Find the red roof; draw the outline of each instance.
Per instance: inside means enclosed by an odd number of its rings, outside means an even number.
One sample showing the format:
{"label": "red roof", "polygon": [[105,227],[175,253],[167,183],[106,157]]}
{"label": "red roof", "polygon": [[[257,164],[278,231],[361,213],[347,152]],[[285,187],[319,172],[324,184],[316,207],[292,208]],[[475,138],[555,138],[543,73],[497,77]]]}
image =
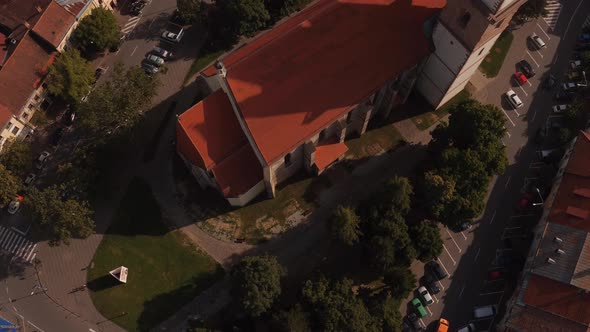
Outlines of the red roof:
{"label": "red roof", "polygon": [[590,198],[584,196],[579,194],[590,189],[590,133],[580,132],[567,165],[549,215],[549,221],[565,225],[585,231],[590,233]]}
{"label": "red roof", "polygon": [[33,31],[52,45],[57,48],[66,35],[69,30],[72,26],[75,20],[74,16],[64,8],[52,0],[45,11],[34,26]]}
{"label": "red roof", "polygon": [[225,57],[224,63],[228,71],[227,79],[248,126],[265,160],[270,163],[284,155],[372,94],[388,80],[395,77],[401,72],[417,64],[430,53],[429,42],[424,33],[424,22],[445,5],[446,0],[323,0]]}
{"label": "red roof", "polygon": [[582,291],[576,287],[533,274],[531,274],[528,283],[523,300],[526,304],[548,312],[588,326],[590,322],[590,295]]}
{"label": "red roof", "polygon": [[0,0],[0,25],[5,25],[8,29],[13,30],[18,26],[22,24],[26,21],[31,27],[36,23],[40,16],[40,15],[51,1],[52,0]]}
{"label": "red roof", "polygon": [[0,120],[3,125],[11,113],[18,116],[20,111],[46,74],[48,66],[53,60],[56,52],[49,53],[34,40],[29,33],[26,33],[2,68],[0,68]]}
{"label": "red roof", "polygon": [[341,156],[345,154],[349,150],[345,143],[339,143],[336,138],[334,141],[327,142],[316,147],[315,156],[315,164],[320,172],[327,168],[327,167]]}
{"label": "red roof", "polygon": [[250,144],[245,144],[231,155],[213,168],[213,173],[218,184],[225,197],[235,197],[246,192],[263,179],[263,172],[262,167]]}

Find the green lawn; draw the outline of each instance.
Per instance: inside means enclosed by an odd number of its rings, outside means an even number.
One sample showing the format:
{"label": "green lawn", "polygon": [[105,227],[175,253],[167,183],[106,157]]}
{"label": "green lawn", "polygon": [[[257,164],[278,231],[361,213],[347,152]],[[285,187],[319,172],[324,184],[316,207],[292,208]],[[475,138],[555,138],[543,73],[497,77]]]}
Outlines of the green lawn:
{"label": "green lawn", "polygon": [[[88,273],[88,288],[95,307],[107,318],[129,331],[147,331],[177,311],[202,291],[222,276],[223,270],[210,257],[196,249],[180,231],[170,231],[163,221],[160,209],[148,184],[138,179],[133,179],[111,225],[98,248]],[[107,272],[121,265],[129,267],[128,284],[119,284]]]}
{"label": "green lawn", "polygon": [[491,78],[496,77],[499,72],[501,68],[508,51],[511,45],[513,38],[513,33],[505,31],[500,36],[489,53],[485,58],[481,64],[479,68],[484,74],[486,77]]}
{"label": "green lawn", "polygon": [[451,108],[457,104],[461,102],[470,98],[470,94],[467,90],[463,90],[460,92],[437,110],[423,113],[412,118],[412,120],[417,127],[419,129],[423,131],[426,130],[436,123],[441,119],[446,116]]}
{"label": "green lawn", "polygon": [[349,149],[348,154],[350,156],[354,159],[363,159],[374,155],[380,151],[388,151],[398,145],[402,139],[401,135],[393,125],[389,124],[386,124],[381,127],[369,130],[368,130],[360,137],[344,141]]}
{"label": "green lawn", "polygon": [[185,77],[183,84],[186,84],[191,78],[195,74],[203,69],[203,68],[223,54],[225,50],[214,52],[201,55],[194,60],[189,71]]}

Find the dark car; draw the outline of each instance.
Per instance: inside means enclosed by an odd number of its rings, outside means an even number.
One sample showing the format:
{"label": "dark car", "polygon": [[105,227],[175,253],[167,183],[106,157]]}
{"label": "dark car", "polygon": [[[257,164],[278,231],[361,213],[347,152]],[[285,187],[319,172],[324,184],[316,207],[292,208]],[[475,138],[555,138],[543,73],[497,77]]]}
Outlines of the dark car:
{"label": "dark car", "polygon": [[159,69],[158,67],[147,63],[143,63],[142,66],[142,67],[144,70],[148,75],[152,75],[158,73]]}
{"label": "dark car", "polygon": [[62,127],[63,128],[58,128],[53,134],[51,137],[51,143],[53,146],[57,146],[59,143],[64,134],[64,128]]}
{"label": "dark car", "polygon": [[529,78],[533,77],[536,73],[535,71],[528,61],[524,60],[521,60],[518,64],[518,65],[521,69],[521,70],[527,78]]}
{"label": "dark car", "polygon": [[439,263],[435,261],[428,262],[428,266],[430,270],[438,280],[441,280],[449,276],[448,275],[448,274],[442,267]]}
{"label": "dark car", "polygon": [[425,285],[432,294],[438,294],[441,290],[437,281],[433,275],[429,273],[427,273],[424,277],[424,281]]}
{"label": "dark car", "polygon": [[554,75],[550,74],[544,81],[543,84],[543,88],[544,88],[548,90],[552,89],[555,85],[556,81],[557,81]]}
{"label": "dark car", "polygon": [[413,311],[406,316],[406,320],[412,327],[414,331],[422,331],[425,329],[420,325],[419,318]]}

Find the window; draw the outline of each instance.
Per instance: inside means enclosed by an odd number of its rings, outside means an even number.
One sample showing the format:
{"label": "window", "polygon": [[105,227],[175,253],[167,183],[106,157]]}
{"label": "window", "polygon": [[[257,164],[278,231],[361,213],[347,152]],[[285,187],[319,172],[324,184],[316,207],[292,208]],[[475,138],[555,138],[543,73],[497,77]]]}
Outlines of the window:
{"label": "window", "polygon": [[464,12],[460,18],[459,19],[459,24],[462,28],[466,28],[466,27],[468,24],[471,17],[470,13],[466,11],[464,11]]}
{"label": "window", "polygon": [[6,130],[10,130],[13,124],[9,121],[6,127]]}
{"label": "window", "polygon": [[482,48],[478,54],[479,57],[483,52],[485,48],[486,47]]}
{"label": "window", "polygon": [[25,113],[22,114],[22,117],[23,119],[27,119],[29,115],[29,114],[25,112]]}
{"label": "window", "polygon": [[318,141],[322,141],[325,137],[325,135],[326,129],[323,129],[319,134],[319,136]]}
{"label": "window", "polygon": [[351,111],[349,112],[348,113],[346,119],[346,123],[349,124],[352,122],[352,111]]}
{"label": "window", "polygon": [[15,126],[12,131],[12,134],[17,135],[19,131],[19,128]]}
{"label": "window", "polygon": [[41,97],[39,95],[35,95],[34,99],[35,101],[39,101]]}
{"label": "window", "polygon": [[291,164],[291,153],[289,153],[285,155],[284,159],[284,163],[286,166],[290,166]]}

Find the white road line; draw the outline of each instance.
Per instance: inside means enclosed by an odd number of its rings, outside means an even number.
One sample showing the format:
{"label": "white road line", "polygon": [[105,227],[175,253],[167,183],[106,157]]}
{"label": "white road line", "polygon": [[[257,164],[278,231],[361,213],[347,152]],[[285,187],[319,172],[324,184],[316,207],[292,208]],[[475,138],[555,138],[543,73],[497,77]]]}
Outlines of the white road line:
{"label": "white road line", "polygon": [[506,189],[508,187],[511,177],[512,176],[509,176],[506,182],[505,187]]}
{"label": "white road line", "polygon": [[508,115],[507,113],[504,109],[503,107],[502,110],[512,125],[515,127],[515,124]]}
{"label": "white road line", "polygon": [[445,228],[446,231],[449,236],[457,248],[460,254],[462,251],[460,247],[459,247],[457,243],[454,239],[450,232]]}
{"label": "white road line", "polygon": [[531,121],[535,121],[534,120],[536,116],[536,108],[533,112],[533,118],[532,116]]}
{"label": "white road line", "polygon": [[496,211],[495,210],[490,221],[490,224],[492,224],[496,215]]}
{"label": "white road line", "polygon": [[497,292],[481,293],[478,295],[482,296],[493,295],[498,294],[502,294],[505,292],[503,291],[497,291]]}
{"label": "white road line", "polygon": [[426,308],[429,312],[431,317],[433,316],[433,314],[431,310],[430,310],[428,306],[426,306]]}
{"label": "white road line", "polygon": [[544,57],[541,53],[539,49],[536,50],[536,51],[541,58],[545,58]]}
{"label": "white road line", "polygon": [[555,64],[558,58],[558,55],[560,54],[556,54],[554,60],[552,64]]}
{"label": "white road line", "polygon": [[426,326],[423,320],[421,319],[423,318],[419,318],[419,320],[423,328],[424,327],[425,329]]}
{"label": "white road line", "polygon": [[480,253],[480,249],[482,248],[478,248],[477,252],[476,253],[476,257],[475,255],[474,261],[477,261],[478,257]]}
{"label": "white road line", "polygon": [[435,300],[436,303],[439,303],[439,301],[435,294],[432,294],[432,296]]}
{"label": "white road line", "polygon": [[463,293],[465,288],[465,284],[464,283],[459,294],[459,299],[460,299]]}
{"label": "white road line", "polygon": [[524,90],[520,84],[518,84],[518,86],[525,95],[525,96],[529,96],[528,95],[525,90]]}
{"label": "white road line", "polygon": [[532,87],[532,83],[531,82],[527,80],[526,83],[530,84],[529,85],[529,87]]}
{"label": "white road line", "polygon": [[521,228],[523,227],[509,227],[505,228],[505,230],[522,229]]}
{"label": "white road line", "polygon": [[443,243],[443,247],[444,249],[447,253],[452,261],[454,266],[456,265],[456,262],[452,257],[445,245]]}
{"label": "white road line", "polygon": [[574,12],[570,17],[570,21],[569,21],[564,34],[563,33],[564,39],[566,35],[567,37],[567,33],[574,18],[579,8],[583,2],[585,0],[580,0],[579,4],[578,5],[574,11]]}
{"label": "white road line", "polygon": [[463,237],[464,237],[464,240],[467,240],[467,238],[463,232],[462,230],[461,232],[460,232]]}
{"label": "white road line", "polygon": [[446,268],[445,266],[440,259],[441,258],[437,258],[438,263],[442,266],[445,271],[449,276],[450,279],[450,274]]}
{"label": "white road line", "polygon": [[443,291],[444,289],[445,291],[445,289],[444,285],[439,281],[441,280],[437,280],[437,281],[441,287]]}
{"label": "white road line", "polygon": [[517,116],[518,117],[520,117],[520,113],[518,112],[516,108],[513,109]]}
{"label": "white road line", "polygon": [[537,23],[536,23],[537,25],[543,33],[548,38],[546,39],[551,40],[550,36],[546,33],[544,29]]}
{"label": "white road line", "polygon": [[539,68],[540,66],[536,61],[533,56],[532,56],[528,50],[526,50],[526,52],[532,60],[537,66]]}
{"label": "white road line", "polygon": [[134,56],[133,55],[137,49],[138,47],[139,46],[135,46],[135,47],[131,53],[130,56]]}
{"label": "white road line", "polygon": [[[25,258],[25,261],[29,261],[33,259],[36,254],[37,253],[33,254],[33,253],[37,245],[38,244],[35,244],[28,255],[27,255],[26,259],[25,257],[22,258]],[[32,255],[33,255],[33,257],[29,257]]]}
{"label": "white road line", "polygon": [[30,321],[27,321],[27,323],[28,323],[36,329],[40,331],[38,332],[45,332],[45,331],[34,324]]}

